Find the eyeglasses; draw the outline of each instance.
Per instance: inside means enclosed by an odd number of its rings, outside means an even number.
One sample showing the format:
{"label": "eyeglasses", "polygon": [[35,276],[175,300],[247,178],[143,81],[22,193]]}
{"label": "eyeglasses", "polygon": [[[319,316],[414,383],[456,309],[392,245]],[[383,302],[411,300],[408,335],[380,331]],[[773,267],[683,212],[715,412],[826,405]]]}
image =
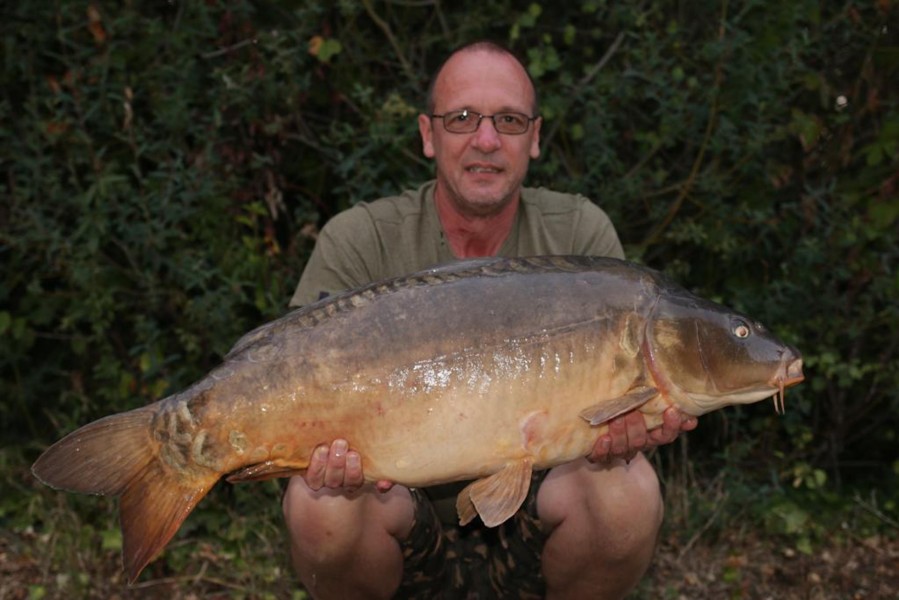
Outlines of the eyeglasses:
{"label": "eyeglasses", "polygon": [[465,109],[467,110],[452,111],[441,115],[437,114],[429,115],[433,118],[442,119],[444,127],[448,132],[461,134],[475,132],[478,128],[482,119],[491,119],[497,132],[501,134],[512,135],[520,135],[525,133],[529,128],[531,122],[535,120],[540,116],[529,117],[525,114],[516,112],[505,112],[487,115]]}

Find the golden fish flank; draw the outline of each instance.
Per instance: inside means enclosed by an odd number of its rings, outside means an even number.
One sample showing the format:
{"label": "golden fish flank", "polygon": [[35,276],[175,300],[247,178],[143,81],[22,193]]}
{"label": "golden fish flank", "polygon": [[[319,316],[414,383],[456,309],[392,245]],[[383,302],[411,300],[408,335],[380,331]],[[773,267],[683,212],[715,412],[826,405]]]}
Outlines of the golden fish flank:
{"label": "golden fish flank", "polygon": [[618,260],[586,257],[537,257],[528,259],[483,259],[444,266],[411,276],[372,284],[290,313],[243,336],[218,368],[186,390],[150,405],[87,424],[50,447],[33,466],[34,475],[50,486],[71,491],[120,496],[124,565],[130,582],[162,550],[197,503],[223,475],[231,481],[248,481],[303,473],[315,445],[341,436],[361,454],[367,479],[417,486],[473,479],[456,500],[461,523],[479,516],[491,527],[510,517],[525,499],[533,469],[548,468],[586,455],[607,420],[629,410],[641,410],[649,427],[659,425],[664,408],[673,404],[695,416],[729,404],[781,397],[784,388],[803,380],[800,354],[750,319],[688,293],[651,270]]}

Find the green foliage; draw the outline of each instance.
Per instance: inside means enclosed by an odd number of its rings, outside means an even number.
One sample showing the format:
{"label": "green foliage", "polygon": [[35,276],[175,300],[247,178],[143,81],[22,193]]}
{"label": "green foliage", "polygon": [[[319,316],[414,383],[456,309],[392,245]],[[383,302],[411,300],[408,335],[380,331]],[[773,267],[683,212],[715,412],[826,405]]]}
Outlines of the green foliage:
{"label": "green foliage", "polygon": [[[0,72],[0,167],[4,197],[0,207],[0,426],[5,444],[22,448],[21,467],[47,443],[91,419],[149,402],[186,386],[214,365],[243,332],[282,313],[321,223],[345,207],[414,185],[432,175],[431,166],[421,155],[415,122],[431,72],[457,44],[486,36],[508,43],[522,56],[540,87],[543,155],[533,166],[529,183],[586,194],[612,215],[630,257],[664,270],[696,291],[759,317],[804,353],[808,381],[787,394],[787,415],[777,419],[766,406],[731,409],[706,417],[688,456],[672,448],[659,453],[663,467],[689,461],[729,469],[735,497],[762,489],[771,494],[769,530],[813,537],[807,502],[828,504],[831,494],[876,482],[895,493],[899,402],[899,274],[897,266],[899,223],[899,36],[891,3],[745,2],[546,2],[439,3],[267,1],[86,3],[73,0],[45,3],[26,0],[9,9],[2,27],[4,56]],[[239,563],[252,535],[242,516],[276,500],[270,491],[216,493],[189,521],[190,532],[233,541],[226,551]],[[85,523],[47,523],[56,531],[91,527],[84,536],[100,554],[116,552],[114,528],[85,503],[76,506]],[[46,514],[52,507],[19,511],[35,491],[21,486],[0,505],[0,523],[22,530],[22,515]],[[196,548],[185,546],[167,554],[175,567],[185,565]]]}

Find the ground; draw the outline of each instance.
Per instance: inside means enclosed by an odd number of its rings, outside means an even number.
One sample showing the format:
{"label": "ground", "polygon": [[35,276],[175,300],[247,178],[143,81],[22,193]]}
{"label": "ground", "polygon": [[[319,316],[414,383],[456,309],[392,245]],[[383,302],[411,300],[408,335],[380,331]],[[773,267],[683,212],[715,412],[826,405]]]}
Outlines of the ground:
{"label": "ground", "polygon": [[787,544],[750,536],[735,543],[696,544],[686,549],[683,544],[669,542],[663,543],[641,591],[645,590],[643,597],[683,600],[703,599],[800,600],[866,600],[899,598],[899,542],[882,538],[853,539],[843,533],[808,555]]}
{"label": "ground", "polygon": [[[797,490],[751,485],[723,472],[710,480],[694,479],[682,484],[670,469],[665,473],[666,517],[657,554],[650,569],[630,600],[899,600],[899,524],[895,486],[835,496],[817,490],[797,495]],[[277,481],[238,486],[220,483],[189,517],[161,556],[146,568],[134,586],[126,585],[121,566],[121,536],[115,499],[57,492],[34,481],[26,462],[18,461],[0,481],[0,600],[100,599],[105,600],[173,600],[218,599],[302,600],[308,597],[298,586],[287,562],[286,541],[280,510],[281,487]]]}
{"label": "ground", "polygon": [[[681,599],[866,600],[899,598],[899,541],[878,537],[859,539],[841,533],[809,554],[797,550],[786,543],[753,536],[743,536],[728,543],[684,542],[672,537],[663,541],[651,570],[632,599]],[[103,570],[90,572],[90,581],[72,582],[69,575],[47,571],[40,556],[34,555],[35,541],[28,539],[31,534],[2,532],[0,536],[0,599],[13,600],[83,597],[117,599],[159,599],[176,600],[234,598],[304,598],[293,586],[288,574],[266,586],[245,586],[239,577],[231,580],[221,572],[225,559],[210,552],[210,548],[201,544],[187,575],[171,577],[142,577],[138,585],[132,588],[124,586],[115,553],[109,553]]]}

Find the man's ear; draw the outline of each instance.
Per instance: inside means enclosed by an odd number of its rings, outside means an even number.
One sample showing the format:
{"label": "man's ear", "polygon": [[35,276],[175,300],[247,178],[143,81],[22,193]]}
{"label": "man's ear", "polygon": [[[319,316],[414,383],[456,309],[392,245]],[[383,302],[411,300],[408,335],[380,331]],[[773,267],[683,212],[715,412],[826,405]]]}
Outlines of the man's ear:
{"label": "man's ear", "polygon": [[534,131],[533,137],[529,154],[531,159],[537,159],[540,155],[540,127],[542,123],[542,117],[538,117],[533,123]]}
{"label": "man's ear", "polygon": [[422,150],[425,157],[432,158],[435,156],[432,135],[433,137],[432,119],[428,116],[424,114],[420,114],[418,117],[419,130],[422,142]]}

